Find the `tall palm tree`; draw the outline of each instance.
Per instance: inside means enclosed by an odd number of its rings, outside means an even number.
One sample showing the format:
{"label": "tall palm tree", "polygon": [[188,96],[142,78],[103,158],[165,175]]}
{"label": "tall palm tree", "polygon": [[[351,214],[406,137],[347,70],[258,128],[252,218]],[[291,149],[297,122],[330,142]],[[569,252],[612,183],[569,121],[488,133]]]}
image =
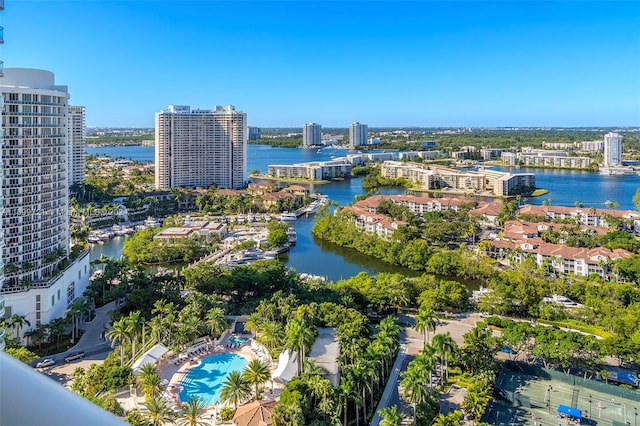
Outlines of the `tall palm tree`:
{"label": "tall palm tree", "polygon": [[79,333],[81,318],[82,320],[82,315],[90,309],[90,305],[88,300],[84,298],[80,298],[73,302],[70,306],[67,315],[71,317],[72,321],[72,338],[74,342]]}
{"label": "tall palm tree", "polygon": [[208,426],[209,422],[205,420],[205,413],[206,407],[200,398],[195,398],[191,397],[188,402],[181,405],[182,411],[183,411],[182,418],[177,422],[181,426]]}
{"label": "tall palm tree", "polygon": [[425,306],[419,308],[418,313],[415,319],[415,328],[417,332],[423,333],[424,339],[423,346],[426,347],[429,339],[429,331],[435,331],[436,327],[436,319],[434,311],[430,308]]}
{"label": "tall palm tree", "polygon": [[250,385],[244,380],[240,372],[232,370],[223,382],[220,393],[221,402],[232,403],[236,409],[238,404],[244,401],[251,393]]}
{"label": "tall palm tree", "polygon": [[29,327],[31,326],[31,323],[27,320],[25,316],[14,314],[8,319],[8,326],[16,329],[16,339],[20,339],[20,334],[21,330],[25,325]]}
{"label": "tall palm tree", "polygon": [[441,369],[441,376],[444,370],[445,380],[448,380],[448,360],[450,356],[454,353],[457,348],[457,344],[456,343],[451,336],[452,335],[448,332],[445,334],[439,334],[435,335],[432,341],[432,345],[437,353],[441,356],[442,363],[441,364],[443,371]]}
{"label": "tall palm tree", "polygon": [[313,329],[298,318],[294,318],[288,322],[285,331],[286,337],[285,344],[285,348],[297,353],[298,369],[299,375],[303,370],[306,349],[310,347],[314,340],[315,334]]}
{"label": "tall palm tree", "polygon": [[147,412],[145,413],[147,418],[152,422],[153,426],[161,426],[164,424],[172,421],[174,417],[174,413],[168,403],[165,399],[160,397],[156,397],[151,400],[146,404]]}
{"label": "tall palm tree", "polygon": [[132,345],[132,362],[136,361],[135,360],[136,354],[136,342],[138,338],[142,333],[144,321],[139,311],[131,311],[125,319],[126,328],[129,333],[129,337]]}
{"label": "tall palm tree", "polygon": [[130,334],[124,318],[123,318],[118,321],[114,322],[110,331],[106,333],[106,337],[111,341],[111,347],[114,348],[117,340],[119,342],[120,348],[120,365],[123,366],[124,364],[124,346],[125,340],[129,339]]}
{"label": "tall palm tree", "polygon": [[398,411],[397,405],[392,405],[394,406],[382,408],[381,410],[377,411],[381,418],[379,425],[382,426],[400,426],[405,416]]}
{"label": "tall palm tree", "polygon": [[250,385],[254,386],[254,396],[255,400],[259,400],[259,387],[263,384],[267,382],[271,377],[269,369],[263,362],[258,359],[254,359],[247,364],[242,375],[242,379]]}
{"label": "tall palm tree", "polygon": [[413,408],[414,419],[413,423],[416,424],[417,420],[417,405],[422,402],[426,401],[428,394],[427,384],[425,378],[424,372],[417,368],[409,368],[401,373],[402,380],[400,384],[401,385],[404,397],[412,404]]}
{"label": "tall palm tree", "polygon": [[223,332],[227,329],[228,325],[227,321],[224,316],[224,312],[222,308],[214,307],[207,312],[206,317],[206,322],[210,332],[211,336],[219,337]]}

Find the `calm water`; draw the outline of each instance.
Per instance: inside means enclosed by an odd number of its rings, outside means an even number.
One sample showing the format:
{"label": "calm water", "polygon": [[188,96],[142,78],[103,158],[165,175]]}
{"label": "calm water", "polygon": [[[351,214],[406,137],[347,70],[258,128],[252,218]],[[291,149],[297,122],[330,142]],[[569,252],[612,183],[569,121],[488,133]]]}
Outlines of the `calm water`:
{"label": "calm water", "polygon": [[[536,174],[537,187],[548,189],[549,193],[541,197],[528,199],[528,203],[539,204],[551,197],[553,205],[573,206],[575,201],[580,201],[587,207],[605,207],[606,200],[618,202],[621,209],[635,209],[632,199],[636,191],[640,186],[640,176],[607,176],[586,172],[519,168],[511,172],[531,172]],[[302,217],[296,221],[294,225],[298,235],[297,243],[288,254],[283,257],[284,262],[298,271],[324,276],[333,281],[352,276],[362,271],[372,274],[383,272],[402,272],[409,275],[416,275],[414,271],[394,267],[354,251],[314,239],[311,233],[313,218]],[[326,148],[321,151],[292,148],[274,148],[263,145],[249,145],[247,158],[249,170],[255,169],[265,173],[269,164],[290,164],[310,161],[329,160],[331,155],[344,156],[349,151]],[[345,205],[355,200],[355,196],[364,192],[361,186],[361,177],[349,180],[317,185],[307,185],[324,194],[341,205]],[[153,161],[154,151],[153,147],[129,146],[121,147],[87,148],[88,154],[105,154],[115,157],[131,158],[142,163]],[[103,244],[92,245],[91,259],[97,258],[103,253],[107,256],[120,257],[124,237],[117,237]],[[381,192],[387,194],[402,193],[400,189],[388,189]]]}

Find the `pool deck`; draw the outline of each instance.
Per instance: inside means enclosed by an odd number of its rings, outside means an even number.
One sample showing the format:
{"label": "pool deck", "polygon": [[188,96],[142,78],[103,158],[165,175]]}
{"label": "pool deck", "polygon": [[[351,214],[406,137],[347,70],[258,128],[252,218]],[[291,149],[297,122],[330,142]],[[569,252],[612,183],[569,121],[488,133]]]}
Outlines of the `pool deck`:
{"label": "pool deck", "polygon": [[189,359],[184,361],[177,365],[173,362],[164,365],[160,370],[160,377],[168,381],[167,391],[174,403],[178,405],[184,403],[179,399],[179,394],[182,381],[190,369],[200,364],[202,359],[212,355],[224,353],[232,353],[243,357],[249,362],[258,357],[251,351],[250,340],[239,348],[235,349],[230,348],[220,345],[210,349],[189,357]]}

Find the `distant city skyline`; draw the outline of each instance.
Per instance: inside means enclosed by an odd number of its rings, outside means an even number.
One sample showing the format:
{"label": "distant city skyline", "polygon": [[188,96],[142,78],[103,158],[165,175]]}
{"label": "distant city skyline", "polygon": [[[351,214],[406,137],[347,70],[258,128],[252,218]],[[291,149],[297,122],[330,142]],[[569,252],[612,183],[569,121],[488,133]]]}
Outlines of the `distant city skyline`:
{"label": "distant city skyline", "polygon": [[[640,1],[512,1],[397,2],[383,1],[155,1],[141,0],[79,1],[7,0],[3,16],[5,44],[0,53],[6,67],[48,69],[56,74],[56,79],[71,87],[71,104],[86,106],[86,127],[154,127],[154,113],[172,102],[208,107],[231,104],[249,114],[249,125],[266,128],[301,127],[304,122],[319,122],[326,128],[347,128],[355,119],[372,127],[622,127],[640,124]],[[52,49],[49,40],[54,36],[57,48]],[[59,23],[52,35],[51,22]]]}

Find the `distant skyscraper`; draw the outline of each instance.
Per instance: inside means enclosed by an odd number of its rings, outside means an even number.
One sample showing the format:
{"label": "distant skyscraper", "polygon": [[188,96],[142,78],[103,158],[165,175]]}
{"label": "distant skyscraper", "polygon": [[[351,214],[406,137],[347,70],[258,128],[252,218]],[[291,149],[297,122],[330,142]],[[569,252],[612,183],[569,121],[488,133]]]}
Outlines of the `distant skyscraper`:
{"label": "distant skyscraper", "polygon": [[365,124],[361,124],[357,122],[353,122],[349,127],[349,142],[350,146],[354,147],[362,145],[366,145],[368,141],[368,126]]}
{"label": "distant skyscraper", "polygon": [[255,127],[249,126],[248,129],[249,135],[248,139],[251,140],[257,140],[261,138],[261,128],[259,127]]}
{"label": "distant skyscraper", "polygon": [[214,184],[220,187],[234,189],[243,188],[246,182],[246,171],[247,123],[246,114],[237,110],[232,106],[217,106],[212,110],[191,110],[190,106],[170,105],[167,110],[156,113],[155,160],[155,183],[157,188],[164,189],[179,187],[198,188],[206,188]]}
{"label": "distant skyscraper", "polygon": [[85,113],[85,108],[80,106],[69,106],[68,125],[68,134],[69,138],[68,145],[68,182],[69,186],[76,184],[80,184],[84,183],[85,175],[85,138],[86,134]]}
{"label": "distant skyscraper", "polygon": [[303,147],[308,147],[317,145],[321,145],[322,139],[321,125],[317,123],[308,123],[304,125],[303,130]]}
{"label": "distant skyscraper", "polygon": [[604,166],[617,166],[622,164],[622,137],[617,133],[610,132],[605,135],[604,140]]}
{"label": "distant skyscraper", "polygon": [[67,86],[56,85],[53,72],[35,69],[7,68],[0,80],[0,91],[2,95],[2,133],[5,139],[2,148],[2,186],[4,206],[1,222],[4,240],[3,257],[5,278],[2,290],[5,300],[5,315],[24,315],[31,325],[21,330],[21,335],[41,323],[45,324],[64,315],[70,304],[82,295],[89,282],[89,250],[70,261],[68,177],[67,166],[70,135],[69,96]]}

